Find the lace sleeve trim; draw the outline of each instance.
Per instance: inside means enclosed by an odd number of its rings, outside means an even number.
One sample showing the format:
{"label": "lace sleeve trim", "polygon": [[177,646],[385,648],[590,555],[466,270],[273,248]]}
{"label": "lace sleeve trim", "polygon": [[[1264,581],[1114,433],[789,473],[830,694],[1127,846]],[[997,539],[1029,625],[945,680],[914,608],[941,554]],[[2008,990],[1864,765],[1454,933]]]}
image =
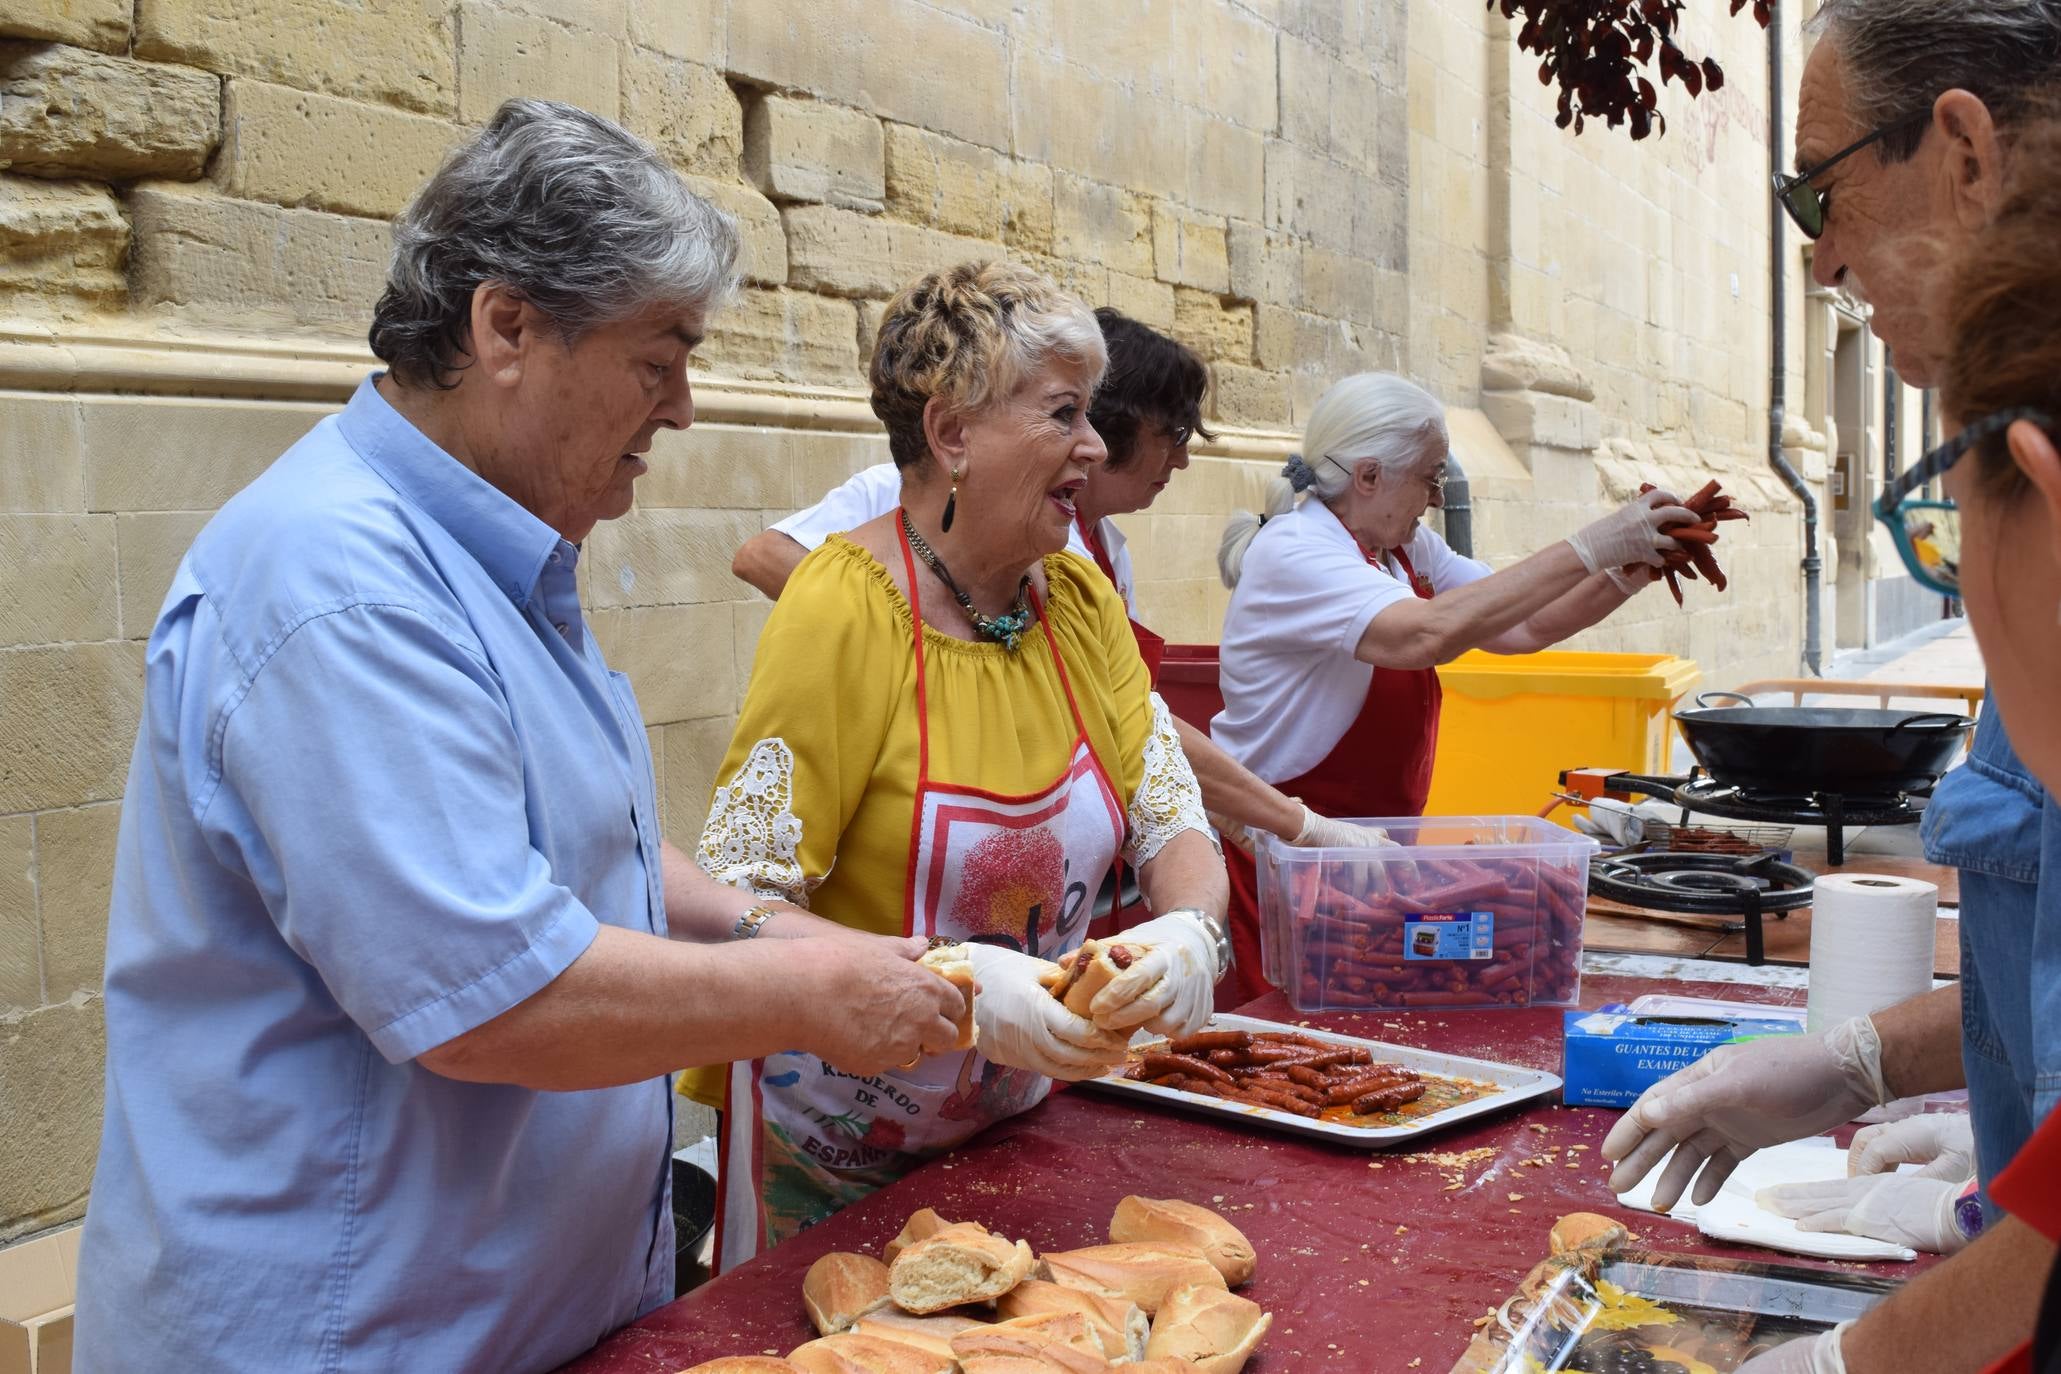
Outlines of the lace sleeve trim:
{"label": "lace sleeve trim", "polygon": [[783,738],[771,737],[758,741],[727,784],[716,788],[698,848],[697,862],[718,881],[764,898],[782,900],[806,909],[816,882],[808,881],[799,859],[803,822],[793,813],[794,754]]}
{"label": "lace sleeve trim", "polygon": [[1124,858],[1137,867],[1149,862],[1173,838],[1184,831],[1197,830],[1217,843],[1203,808],[1199,785],[1183,750],[1170,712],[1156,692],[1151,695],[1152,725],[1143,749],[1143,778],[1127,809],[1129,832]]}

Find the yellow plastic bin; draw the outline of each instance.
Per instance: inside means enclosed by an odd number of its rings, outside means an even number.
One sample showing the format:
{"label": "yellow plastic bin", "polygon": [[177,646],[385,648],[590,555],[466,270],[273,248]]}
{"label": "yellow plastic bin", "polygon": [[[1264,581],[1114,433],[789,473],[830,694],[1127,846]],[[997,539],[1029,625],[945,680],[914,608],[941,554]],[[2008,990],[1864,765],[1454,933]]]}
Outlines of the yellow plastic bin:
{"label": "yellow plastic bin", "polygon": [[1520,656],[1500,656],[1474,650],[1438,670],[1445,693],[1427,815],[1534,815],[1552,799],[1560,772],[1578,767],[1602,767],[1648,774],[1667,773],[1673,734],[1672,708],[1701,678],[1695,662],[1671,655],[1550,651]]}

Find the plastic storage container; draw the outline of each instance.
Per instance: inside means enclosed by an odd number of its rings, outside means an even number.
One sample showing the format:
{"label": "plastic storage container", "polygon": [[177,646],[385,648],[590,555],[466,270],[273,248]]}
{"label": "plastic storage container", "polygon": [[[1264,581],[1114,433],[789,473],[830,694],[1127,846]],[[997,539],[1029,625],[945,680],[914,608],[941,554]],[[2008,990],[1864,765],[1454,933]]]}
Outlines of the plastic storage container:
{"label": "plastic storage container", "polygon": [[1535,814],[1552,799],[1560,772],[1571,768],[1602,767],[1647,774],[1668,774],[1672,737],[1671,706],[1701,679],[1695,662],[1670,655],[1550,651],[1509,657],[1473,651],[1438,670],[1444,693],[1436,759],[1425,813],[1462,815]]}
{"label": "plastic storage container", "polygon": [[1265,974],[1300,1012],[1573,1006],[1577,1001],[1589,861],[1597,842],[1533,816],[1370,818],[1357,823],[1385,828],[1399,847],[1372,849],[1296,849],[1268,836],[1256,855]]}

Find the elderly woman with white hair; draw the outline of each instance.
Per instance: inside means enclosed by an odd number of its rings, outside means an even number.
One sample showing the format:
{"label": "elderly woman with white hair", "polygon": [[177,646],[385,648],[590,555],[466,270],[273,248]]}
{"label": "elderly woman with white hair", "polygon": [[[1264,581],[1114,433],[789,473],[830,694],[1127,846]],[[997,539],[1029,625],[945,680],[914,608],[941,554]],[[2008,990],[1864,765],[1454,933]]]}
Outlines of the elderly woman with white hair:
{"label": "elderly woman with white hair", "polygon": [[[1121,1061],[1136,1026],[1181,1035],[1208,1019],[1214,982],[1228,964],[1223,867],[1169,713],[1156,696],[1117,589],[1090,561],[1063,554],[1088,470],[1107,456],[1087,413],[1107,355],[1095,316],[1047,279],[1022,266],[974,263],[924,276],[887,306],[871,361],[872,402],[901,475],[899,506],[815,548],[792,573],[760,638],[750,686],[706,824],[699,856],[716,878],[799,904],[858,931],[967,941],[978,980],[975,1044],[863,1079],[832,1073],[811,1053],[778,1054],[732,1066],[723,1121],[729,1150],[718,1257],[727,1268],[1046,1096],[1051,1080],[1093,1077]],[[1135,865],[1154,918],[1124,933],[1137,955],[1077,1016],[1043,984],[1084,941],[1096,887],[1119,854]]]}
{"label": "elderly woman with white hair", "polygon": [[395,253],[370,336],[385,366],[212,518],[181,562],[148,643],[140,730],[123,805],[106,949],[106,1120],[81,1253],[76,1368],[227,1370],[551,1369],[673,1295],[670,1070],[803,1045],[858,1075],[953,1041],[963,994],[915,961],[921,942],[855,937],[796,909],[751,917],[770,938],[733,941],[752,898],[716,884],[660,837],[651,756],[628,680],[610,671],[582,617],[574,568],[596,523],[625,514],[656,433],[692,422],[687,358],[734,281],[737,231],[650,148],[605,119],[553,102],[511,101],[455,151],[395,223]]}
{"label": "elderly woman with white hair", "polygon": [[[1443,409],[1427,392],[1398,376],[1368,373],[1333,384],[1312,410],[1301,453],[1274,483],[1266,515],[1238,512],[1224,532],[1218,562],[1232,592],[1220,650],[1224,710],[1211,722],[1212,739],[1259,777],[1334,819],[1420,815],[1429,789],[1440,707],[1436,666],[1472,649],[1519,654],[1545,648],[1603,619],[1650,582],[1674,540],[1660,532],[1664,524],[1695,520],[1670,494],[1652,492],[1499,573],[1456,553],[1419,519],[1441,499],[1449,441]],[[1256,895],[1250,858],[1233,851],[1229,860],[1236,978],[1219,1002],[1232,1005],[1268,990],[1260,972]]]}

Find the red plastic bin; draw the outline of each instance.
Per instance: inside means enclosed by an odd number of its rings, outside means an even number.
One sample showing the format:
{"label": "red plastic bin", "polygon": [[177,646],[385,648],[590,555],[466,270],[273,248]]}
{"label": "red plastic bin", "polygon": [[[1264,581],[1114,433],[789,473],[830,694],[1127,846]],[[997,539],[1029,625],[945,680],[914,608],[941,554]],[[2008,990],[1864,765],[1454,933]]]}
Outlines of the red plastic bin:
{"label": "red plastic bin", "polygon": [[1169,644],[1165,646],[1156,689],[1175,716],[1207,734],[1213,717],[1224,708],[1219,673],[1219,646],[1214,644]]}

